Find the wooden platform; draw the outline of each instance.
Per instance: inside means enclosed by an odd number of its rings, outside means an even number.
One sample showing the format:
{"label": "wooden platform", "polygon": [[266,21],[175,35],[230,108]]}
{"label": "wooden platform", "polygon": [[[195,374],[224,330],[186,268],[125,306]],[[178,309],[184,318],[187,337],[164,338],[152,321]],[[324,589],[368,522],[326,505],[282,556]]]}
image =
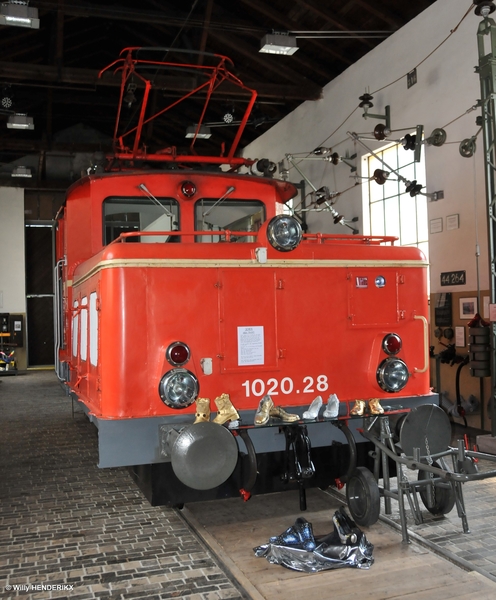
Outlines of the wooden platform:
{"label": "wooden platform", "polygon": [[268,542],[269,537],[279,534],[292,525],[298,516],[302,516],[312,523],[315,535],[327,534],[332,530],[331,517],[339,506],[338,500],[318,490],[310,490],[307,497],[308,511],[300,513],[297,493],[290,492],[254,498],[245,503],[237,499],[191,504],[182,511],[183,516],[224,563],[253,600],[294,600],[298,599],[315,600],[362,598],[369,600],[404,599],[416,600],[476,598],[480,600],[494,600],[496,596],[496,583],[475,572],[468,572],[414,543],[406,545],[401,542],[401,535],[380,521],[370,528],[362,528],[370,542],[374,544],[375,564],[368,570],[346,568],[310,574],[291,571],[254,555],[253,548]]}

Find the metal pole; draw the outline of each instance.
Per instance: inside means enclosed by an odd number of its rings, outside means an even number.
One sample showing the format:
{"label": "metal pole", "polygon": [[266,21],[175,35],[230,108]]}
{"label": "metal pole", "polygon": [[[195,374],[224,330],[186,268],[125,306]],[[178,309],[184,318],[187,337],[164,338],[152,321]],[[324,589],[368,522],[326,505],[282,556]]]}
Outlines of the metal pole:
{"label": "metal pole", "polygon": [[[477,34],[478,42],[479,63],[477,69],[480,78],[481,92],[482,124],[483,128],[487,209],[490,273],[490,304],[496,304],[496,176],[496,95],[496,22],[492,19],[486,16],[479,25]],[[494,321],[491,325],[492,340],[491,345],[491,396],[492,408],[491,431],[492,436],[496,437],[496,325]]]}

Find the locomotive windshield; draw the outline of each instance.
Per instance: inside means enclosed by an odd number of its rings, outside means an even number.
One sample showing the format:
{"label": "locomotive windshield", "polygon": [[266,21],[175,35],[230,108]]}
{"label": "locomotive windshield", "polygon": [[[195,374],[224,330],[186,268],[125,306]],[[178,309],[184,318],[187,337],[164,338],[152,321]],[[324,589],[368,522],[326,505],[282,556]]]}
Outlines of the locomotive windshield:
{"label": "locomotive windshield", "polygon": [[[256,200],[238,200],[226,199],[219,201],[219,199],[200,199],[195,206],[195,230],[211,232],[207,235],[197,236],[197,242],[215,242],[222,241],[222,237],[213,233],[218,231],[247,232],[257,232],[260,228],[265,219],[265,208],[263,202]],[[240,235],[231,237],[231,241],[242,242],[250,242],[255,241],[255,236]]]}
{"label": "locomotive windshield", "polygon": [[[148,198],[107,198],[103,204],[103,241],[104,245],[108,244],[124,233],[160,231],[160,232],[175,231],[179,229],[179,207],[177,201],[171,198],[163,198],[157,199],[157,203]],[[129,237],[128,242],[159,243],[174,241],[179,241],[178,236],[162,235],[147,235]]]}

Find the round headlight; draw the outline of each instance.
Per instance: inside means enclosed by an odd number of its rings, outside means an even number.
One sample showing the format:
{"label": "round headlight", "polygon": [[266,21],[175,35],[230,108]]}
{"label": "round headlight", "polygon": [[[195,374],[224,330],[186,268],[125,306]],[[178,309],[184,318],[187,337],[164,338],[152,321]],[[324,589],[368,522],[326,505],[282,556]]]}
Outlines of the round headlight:
{"label": "round headlight", "polygon": [[390,393],[400,392],[406,385],[409,378],[409,373],[406,365],[402,360],[395,358],[386,358],[379,366],[377,373],[377,382],[382,389]]}
{"label": "round headlight", "polygon": [[185,408],[191,405],[197,397],[199,390],[199,384],[195,375],[186,369],[177,368],[170,371],[163,376],[159,385],[159,393],[162,400],[167,406],[176,409],[180,409]]}
{"label": "round headlight", "polygon": [[279,215],[272,218],[267,227],[267,234],[269,242],[276,250],[285,252],[293,250],[298,246],[301,241],[303,233],[300,223],[293,217],[286,215]]}

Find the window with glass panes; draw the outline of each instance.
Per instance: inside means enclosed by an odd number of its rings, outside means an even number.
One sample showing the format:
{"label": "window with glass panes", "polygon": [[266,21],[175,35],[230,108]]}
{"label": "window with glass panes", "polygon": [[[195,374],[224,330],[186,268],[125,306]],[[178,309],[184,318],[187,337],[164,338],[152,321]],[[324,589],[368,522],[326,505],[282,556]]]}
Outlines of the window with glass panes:
{"label": "window with glass panes", "polygon": [[[401,176],[410,181],[415,180],[423,186],[424,193],[426,184],[425,165],[422,151],[421,162],[414,162],[414,151],[406,150],[399,142],[373,151],[376,156],[370,155],[363,157],[362,175],[368,179],[363,186],[363,224],[364,234],[395,236],[399,239],[399,244],[405,246],[416,246],[421,249],[428,260],[428,227],[427,196],[420,194],[413,197],[406,191],[406,185],[392,170],[397,171]],[[376,168],[391,173],[383,185],[377,183],[373,178]]]}

